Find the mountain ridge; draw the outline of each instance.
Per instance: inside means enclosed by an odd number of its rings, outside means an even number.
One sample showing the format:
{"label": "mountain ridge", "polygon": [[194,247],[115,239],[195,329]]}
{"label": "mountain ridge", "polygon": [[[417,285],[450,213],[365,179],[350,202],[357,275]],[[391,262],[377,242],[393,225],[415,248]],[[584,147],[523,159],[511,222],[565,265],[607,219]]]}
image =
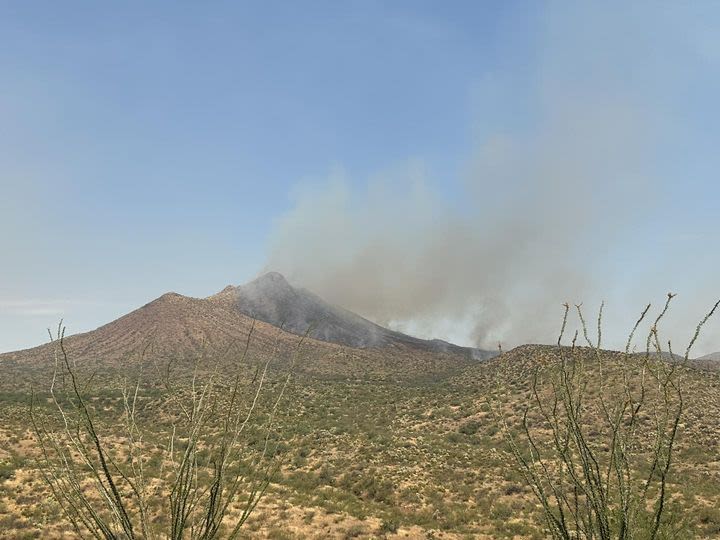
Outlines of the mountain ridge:
{"label": "mountain ridge", "polygon": [[313,338],[355,348],[381,347],[395,343],[401,343],[438,352],[466,352],[476,359],[484,359],[493,356],[494,352],[456,345],[440,339],[422,339],[386,328],[342,307],[329,303],[316,294],[304,288],[294,287],[279,272],[268,272],[244,285],[235,287],[229,286],[210,298],[234,302],[236,307],[247,316],[258,319],[284,329],[292,333],[301,335],[309,331]]}
{"label": "mountain ridge", "polygon": [[[280,362],[292,355],[300,338],[309,328],[320,331],[310,333],[302,348],[308,352],[308,361],[298,369],[326,376],[373,373],[377,376],[419,376],[437,374],[451,367],[491,357],[495,354],[431,340],[422,340],[383,328],[351,312],[327,303],[314,293],[293,287],[279,274],[264,275],[241,287],[229,286],[207,298],[196,298],[169,292],[94,330],[65,337],[64,343],[72,360],[99,367],[119,367],[139,361],[145,349],[150,346],[153,360],[185,362],[202,357],[210,357],[220,361],[230,361],[220,352],[244,343],[252,332],[251,353],[257,357],[276,356]],[[55,348],[50,342],[32,348],[0,354],[0,360],[8,377],[25,365],[46,366],[53,361]]]}

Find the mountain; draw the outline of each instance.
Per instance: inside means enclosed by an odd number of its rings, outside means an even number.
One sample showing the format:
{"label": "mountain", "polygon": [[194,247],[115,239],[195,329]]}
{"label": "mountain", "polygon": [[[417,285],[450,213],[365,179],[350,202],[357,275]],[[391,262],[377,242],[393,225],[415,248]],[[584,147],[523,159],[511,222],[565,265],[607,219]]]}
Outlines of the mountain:
{"label": "mountain", "polygon": [[[310,329],[310,334],[303,347],[307,360],[297,369],[325,376],[351,376],[360,373],[377,377],[439,373],[453,366],[493,356],[491,352],[457,346],[438,340],[423,340],[386,329],[342,308],[331,305],[307,290],[293,287],[278,273],[268,273],[243,286],[231,286],[207,298],[193,298],[174,293],[168,293],[122,317],[95,330],[67,337],[64,342],[68,352],[75,361],[84,361],[98,367],[118,367],[137,360],[147,348],[155,360],[185,361],[202,356],[217,360],[226,359],[229,347],[243,347],[252,326],[251,353],[257,356],[274,355],[281,359],[291,355],[300,338]],[[46,344],[35,348],[0,355],[6,382],[15,375],[27,378],[26,367],[33,364],[46,366],[52,361],[54,345]]]}
{"label": "mountain", "polygon": [[282,275],[276,272],[270,272],[245,285],[237,287],[229,286],[213,298],[231,301],[239,311],[250,317],[258,319],[296,334],[303,334],[308,331],[313,338],[354,348],[381,347],[396,344],[403,344],[413,347],[439,352],[449,352],[469,354],[478,359],[490,358],[494,353],[478,349],[462,347],[437,339],[425,340],[387,329],[343,308],[331,304],[306,289],[293,287]]}
{"label": "mountain", "polygon": [[720,352],[714,352],[695,359],[701,361],[705,361],[720,362]]}

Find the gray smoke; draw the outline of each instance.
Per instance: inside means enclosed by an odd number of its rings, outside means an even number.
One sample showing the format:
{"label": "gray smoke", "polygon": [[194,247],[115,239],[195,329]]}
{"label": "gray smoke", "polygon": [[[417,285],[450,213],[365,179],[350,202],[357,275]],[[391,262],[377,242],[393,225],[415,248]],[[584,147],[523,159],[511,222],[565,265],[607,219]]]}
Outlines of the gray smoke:
{"label": "gray smoke", "polygon": [[[464,161],[460,178],[429,169],[422,159],[410,160],[367,179],[357,179],[341,169],[300,187],[293,208],[277,223],[266,268],[282,272],[292,281],[376,322],[423,337],[439,337],[469,345],[494,348],[499,340],[510,345],[526,342],[553,342],[559,327],[562,301],[585,302],[590,318],[604,298],[617,324],[613,346],[622,343],[621,332],[630,326],[647,301],[662,302],[665,291],[679,284],[671,276],[658,274],[655,260],[647,256],[649,232],[642,225],[650,215],[666,212],[656,199],[662,183],[653,167],[659,136],[672,130],[661,93],[669,65],[656,65],[665,48],[656,46],[651,34],[659,29],[640,17],[588,12],[587,8],[550,10],[537,43],[539,54],[534,81],[521,91],[494,73],[479,77],[472,120],[476,142],[474,151]],[[675,322],[684,324],[682,337],[705,308],[692,300]],[[521,128],[508,129],[502,123],[529,109],[533,120]]]}

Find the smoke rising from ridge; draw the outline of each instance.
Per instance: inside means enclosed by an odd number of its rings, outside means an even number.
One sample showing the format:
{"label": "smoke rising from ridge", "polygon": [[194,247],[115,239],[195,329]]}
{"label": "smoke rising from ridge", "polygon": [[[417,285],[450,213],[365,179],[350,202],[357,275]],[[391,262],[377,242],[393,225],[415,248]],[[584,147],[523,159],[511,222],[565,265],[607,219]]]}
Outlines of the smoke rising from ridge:
{"label": "smoke rising from ridge", "polygon": [[[532,341],[553,342],[559,326],[560,302],[583,300],[595,310],[603,297],[633,311],[624,314],[618,328],[628,328],[647,300],[661,301],[664,291],[675,284],[658,282],[652,260],[633,262],[638,275],[628,283],[624,263],[633,260],[633,247],[649,243],[643,225],[649,216],[669,210],[658,206],[662,182],[655,165],[662,142],[674,128],[667,108],[676,96],[670,72],[681,51],[690,54],[693,44],[677,41],[665,16],[650,24],[641,17],[580,8],[566,9],[548,11],[537,46],[539,53],[533,84],[522,90],[490,73],[481,76],[473,99],[477,109],[472,121],[476,148],[464,161],[462,177],[456,178],[427,166],[422,159],[412,159],[367,179],[358,179],[342,169],[299,188],[294,207],[276,224],[267,265],[329,300],[383,324],[424,337],[436,336],[491,349],[500,341],[512,344]],[[518,110],[532,110],[532,120],[510,130],[504,123]],[[681,316],[688,325],[701,313],[693,303]],[[668,43],[660,47],[651,34],[666,28]],[[674,55],[667,65],[657,58],[674,47]]]}

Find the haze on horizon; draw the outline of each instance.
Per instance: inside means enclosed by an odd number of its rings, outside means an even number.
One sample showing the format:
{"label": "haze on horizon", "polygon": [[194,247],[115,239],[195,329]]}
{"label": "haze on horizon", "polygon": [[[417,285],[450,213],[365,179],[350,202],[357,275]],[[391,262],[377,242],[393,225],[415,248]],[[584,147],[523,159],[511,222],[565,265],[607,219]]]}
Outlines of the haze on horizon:
{"label": "haze on horizon", "polygon": [[[432,2],[275,4],[271,2],[207,5],[131,2],[120,5],[39,2],[0,6],[0,254],[0,352],[38,345],[62,316],[71,333],[95,328],[170,290],[203,297],[272,269],[281,272],[292,282],[375,321],[420,336],[492,348],[498,343],[554,342],[564,301],[583,302],[589,319],[604,299],[607,345],[617,347],[647,302],[659,307],[668,291],[679,293],[664,328],[682,350],[696,323],[720,295],[718,239],[720,110],[716,104],[720,83],[720,6],[714,4],[518,2],[436,4]],[[699,354],[720,350],[720,325],[710,323],[695,351]]]}

